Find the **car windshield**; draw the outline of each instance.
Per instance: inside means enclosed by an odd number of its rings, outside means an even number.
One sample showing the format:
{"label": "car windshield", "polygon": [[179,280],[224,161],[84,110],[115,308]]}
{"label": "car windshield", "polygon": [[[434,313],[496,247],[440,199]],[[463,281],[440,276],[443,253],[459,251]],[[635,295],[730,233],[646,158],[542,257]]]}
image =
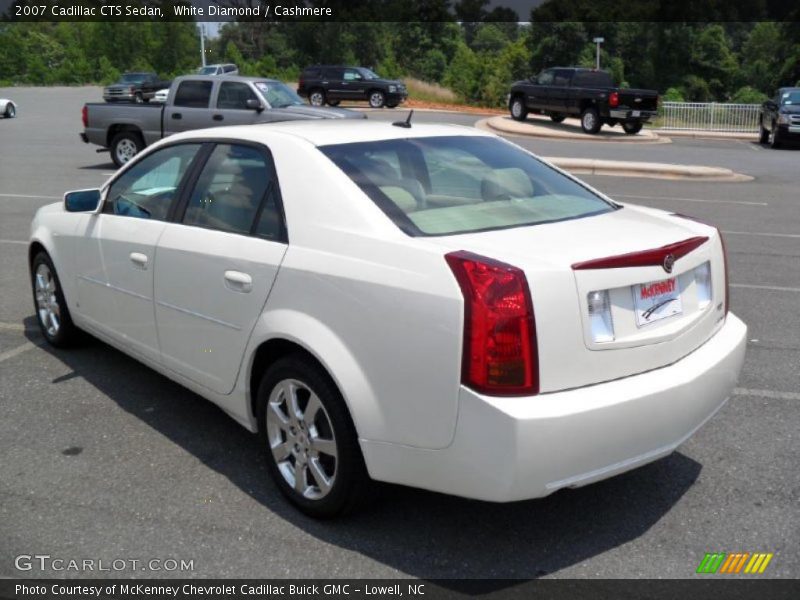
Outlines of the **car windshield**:
{"label": "car windshield", "polygon": [[514,145],[498,138],[479,136],[447,136],[376,141],[324,146],[319,149],[351,178],[384,212],[400,229],[412,236],[456,234],[540,224],[583,217],[613,211],[618,207]]}
{"label": "car windshield", "polygon": [[123,75],[120,81],[122,83],[140,83],[144,81],[148,78],[148,74],[144,73],[131,73]]}
{"label": "car windshield", "polygon": [[361,74],[364,79],[368,80],[381,79],[378,75],[369,69],[365,68],[359,68],[358,70]]}
{"label": "car windshield", "polygon": [[215,66],[208,66],[198,69],[198,74],[201,75],[212,75],[216,74],[218,68]]}
{"label": "car windshield", "polygon": [[282,108],[291,106],[304,104],[303,100],[291,89],[281,82],[256,82],[256,87],[263,95],[271,107],[276,108]]}
{"label": "car windshield", "polygon": [[795,91],[785,92],[781,93],[781,105],[800,105],[800,90]]}

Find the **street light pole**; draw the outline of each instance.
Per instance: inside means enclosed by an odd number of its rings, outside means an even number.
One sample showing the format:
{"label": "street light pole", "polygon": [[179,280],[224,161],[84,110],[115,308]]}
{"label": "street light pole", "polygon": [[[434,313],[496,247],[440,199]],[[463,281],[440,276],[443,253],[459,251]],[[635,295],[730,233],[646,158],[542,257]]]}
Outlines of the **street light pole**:
{"label": "street light pole", "polygon": [[206,66],[205,47],[204,36],[205,38],[205,29],[204,24],[200,24],[201,60],[201,64],[204,68]]}
{"label": "street light pole", "polygon": [[596,69],[599,70],[600,68],[600,46],[604,41],[604,37],[596,37],[592,40],[596,45]]}

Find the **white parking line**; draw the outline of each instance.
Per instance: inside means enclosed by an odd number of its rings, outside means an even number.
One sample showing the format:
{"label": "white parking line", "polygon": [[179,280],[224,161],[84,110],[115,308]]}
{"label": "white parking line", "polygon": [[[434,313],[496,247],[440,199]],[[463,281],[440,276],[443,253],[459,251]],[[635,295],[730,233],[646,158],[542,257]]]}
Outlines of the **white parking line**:
{"label": "white parking line", "polygon": [[755,289],[773,291],[780,291],[785,292],[800,293],[800,288],[792,287],[770,286],[761,285],[745,284],[739,284],[731,283],[730,287],[734,288]]}
{"label": "white parking line", "polygon": [[31,342],[25,342],[25,343],[10,350],[0,353],[0,363],[1,363],[7,360],[34,348],[38,345]]}
{"label": "white parking line", "polygon": [[613,194],[606,194],[611,197],[659,200],[669,200],[700,203],[727,204],[735,204],[753,206],[768,206],[768,203],[762,202],[739,201],[733,200],[700,199],[694,198],[671,197],[636,195]]}
{"label": "white parking line", "polygon": [[0,330],[9,331],[17,331],[21,332],[25,331],[24,325],[16,323],[6,323],[0,322]]}
{"label": "white parking line", "polygon": [[800,400],[800,393],[775,391],[771,390],[766,390],[742,388],[735,388],[733,394],[739,396],[754,396],[775,399],[796,400]]}
{"label": "white parking line", "polygon": [[22,240],[16,240],[0,239],[0,243],[11,244],[15,244],[26,245],[30,242]]}
{"label": "white parking line", "polygon": [[34,195],[18,194],[14,194],[0,193],[0,197],[17,198],[45,199],[57,199],[59,200],[63,198],[63,196],[54,196]]}
{"label": "white parking line", "polygon": [[723,230],[723,233],[727,235],[736,235],[757,236],[770,237],[783,238],[796,239],[800,238],[800,234],[784,234],[780,233],[758,232],[751,232],[731,231]]}

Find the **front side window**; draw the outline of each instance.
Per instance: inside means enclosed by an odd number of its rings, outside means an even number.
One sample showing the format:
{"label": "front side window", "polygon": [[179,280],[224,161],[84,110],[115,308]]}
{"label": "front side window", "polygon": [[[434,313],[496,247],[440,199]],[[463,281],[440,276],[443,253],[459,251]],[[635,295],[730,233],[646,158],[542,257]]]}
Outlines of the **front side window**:
{"label": "front side window", "polygon": [[116,215],[158,220],[165,220],[182,179],[200,148],[200,144],[181,144],[162,149],[147,156],[131,167],[114,182],[109,189],[102,212]]}
{"label": "front side window", "polygon": [[450,136],[376,141],[324,146],[319,149],[340,168],[408,235],[444,235],[531,225],[589,216],[615,210],[615,206],[512,144],[496,138],[480,136]]}
{"label": "front side window", "polygon": [[347,69],[344,73],[344,81],[359,81],[363,79],[362,75],[354,69]]}
{"label": "front side window", "polygon": [[223,82],[218,93],[217,108],[222,109],[231,109],[248,110],[247,100],[258,100],[255,94],[248,84],[239,82]]}
{"label": "front side window", "polygon": [[540,73],[537,79],[537,83],[541,85],[553,85],[554,73],[551,69]]}
{"label": "front side window", "polygon": [[281,220],[278,213],[277,182],[272,164],[259,149],[247,146],[220,144],[212,152],[201,173],[190,199],[182,223],[228,232],[243,234],[256,233],[268,239],[279,239],[281,228]]}
{"label": "front side window", "polygon": [[213,84],[211,81],[184,81],[179,84],[173,105],[190,108],[208,108]]}
{"label": "front side window", "polygon": [[256,82],[255,85],[267,101],[272,108],[284,108],[288,106],[299,105],[304,104],[303,100],[291,89],[281,82],[270,81],[272,82]]}

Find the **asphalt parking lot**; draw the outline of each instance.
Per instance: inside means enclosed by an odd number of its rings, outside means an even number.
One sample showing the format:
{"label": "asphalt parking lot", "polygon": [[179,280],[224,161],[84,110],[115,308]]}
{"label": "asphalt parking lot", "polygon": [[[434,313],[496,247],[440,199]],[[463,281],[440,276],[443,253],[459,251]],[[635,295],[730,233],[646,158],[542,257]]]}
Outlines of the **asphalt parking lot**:
{"label": "asphalt parking lot", "polygon": [[[706,552],[775,552],[764,577],[800,576],[800,193],[800,149],[769,150],[749,141],[680,139],[656,145],[512,139],[542,155],[723,166],[756,178],[747,183],[714,183],[589,176],[583,178],[615,199],[686,213],[717,224],[725,234],[729,251],[732,310],[749,325],[747,357],[736,393],[723,410],[676,453],[649,466],[582,489],[562,491],[542,500],[496,505],[385,485],[379,499],[364,512],[337,522],[314,522],[288,507],[269,480],[256,439],[211,404],[98,341],[67,352],[46,347],[36,330],[26,264],[26,237],[36,208],[59,200],[65,190],[99,186],[114,170],[108,156],[79,141],[81,105],[99,98],[99,88],[0,89],[19,104],[17,120],[0,120],[0,577],[77,575],[52,571],[18,572],[13,558],[21,554],[45,554],[66,559],[192,559],[193,571],[93,573],[98,576],[529,578],[538,577],[691,578]],[[413,119],[472,125],[479,117],[419,111]],[[387,110],[369,117],[396,121],[407,113]]]}

